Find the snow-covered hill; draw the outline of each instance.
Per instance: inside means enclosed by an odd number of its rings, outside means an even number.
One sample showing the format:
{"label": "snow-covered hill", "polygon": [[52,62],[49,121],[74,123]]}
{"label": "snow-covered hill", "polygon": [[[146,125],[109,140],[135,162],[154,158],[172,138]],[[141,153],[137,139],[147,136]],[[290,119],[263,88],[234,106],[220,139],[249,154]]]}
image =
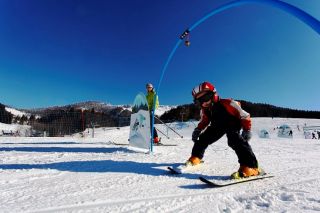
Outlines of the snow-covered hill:
{"label": "snow-covered hill", "polygon": [[[84,102],[81,102],[63,106],[55,106],[44,108],[38,108],[34,109],[24,110],[25,111],[33,113],[40,113],[46,111],[60,110],[67,109],[71,107],[78,109],[90,110],[94,108],[96,112],[108,111],[116,108],[120,107],[124,109],[132,111],[131,110],[131,106],[127,104],[128,105],[113,105],[109,103],[100,102],[96,101],[88,101]],[[156,114],[160,116],[161,115],[175,106],[170,106],[160,105],[158,109],[156,110]],[[22,117],[22,112],[13,108],[8,108],[7,106],[6,110],[17,116],[19,111]]]}
{"label": "snow-covered hill", "polygon": [[[93,139],[90,128],[85,137],[42,138],[0,137],[0,206],[2,212],[315,212],[320,210],[320,178],[318,174],[320,157],[320,140],[303,139],[303,132],[298,130],[298,126],[307,125],[320,125],[320,119],[305,119],[253,118],[253,138],[250,142],[262,168],[276,177],[259,181],[245,183],[224,188],[208,188],[198,180],[199,174],[214,180],[227,176],[239,168],[235,154],[227,145],[225,136],[207,149],[204,159],[205,163],[199,170],[180,175],[172,175],[167,172],[166,167],[184,162],[189,156],[192,148],[191,133],[197,123],[173,123],[169,125],[185,137],[181,138],[173,132],[169,132],[170,140],[162,136],[164,144],[174,144],[178,146],[156,146],[153,154],[145,154],[132,150],[126,145],[114,145],[128,143],[129,127],[117,128],[97,128]],[[293,128],[294,134],[293,139],[278,138],[276,127],[282,124],[287,124]],[[270,133],[270,139],[262,139],[257,136],[260,129],[267,129]],[[166,131],[165,126],[157,125],[160,130]]]}
{"label": "snow-covered hill", "polygon": [[177,107],[175,106],[170,106],[164,105],[160,105],[155,112],[156,115],[160,117],[160,116],[166,112],[172,110],[170,109]]}
{"label": "snow-covered hill", "polygon": [[22,111],[9,107],[5,107],[5,109],[6,111],[11,113],[13,116],[17,117],[21,117],[25,115],[26,116],[28,116],[28,113]]}

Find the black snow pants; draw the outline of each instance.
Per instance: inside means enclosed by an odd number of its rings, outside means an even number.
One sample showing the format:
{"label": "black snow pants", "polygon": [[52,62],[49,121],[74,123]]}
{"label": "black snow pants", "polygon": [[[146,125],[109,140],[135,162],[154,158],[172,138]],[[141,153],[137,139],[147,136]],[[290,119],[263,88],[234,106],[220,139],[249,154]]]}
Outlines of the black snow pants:
{"label": "black snow pants", "polygon": [[228,141],[228,146],[232,148],[235,152],[238,158],[239,165],[245,165],[252,168],[257,168],[258,164],[257,160],[248,141],[244,140],[240,134],[240,130],[228,130],[224,128],[218,127],[208,126],[206,130],[199,136],[199,140],[194,144],[192,151],[192,155],[202,159],[205,151],[208,146],[218,140],[226,133]]}
{"label": "black snow pants", "polygon": [[[159,137],[158,136],[158,134],[156,129],[154,125],[153,132],[153,138]],[[152,112],[150,112],[150,127],[151,133],[152,135],[152,129],[151,131],[152,125]]]}

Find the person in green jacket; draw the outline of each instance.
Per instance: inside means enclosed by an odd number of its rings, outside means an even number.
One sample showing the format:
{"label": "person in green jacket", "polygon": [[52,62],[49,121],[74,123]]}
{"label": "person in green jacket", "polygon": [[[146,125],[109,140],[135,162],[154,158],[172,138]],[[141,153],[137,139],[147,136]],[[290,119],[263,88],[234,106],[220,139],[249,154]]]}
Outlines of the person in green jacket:
{"label": "person in green jacket", "polygon": [[[156,109],[158,108],[159,104],[158,96],[157,96],[153,86],[151,83],[147,83],[146,86],[147,92],[146,97],[148,104],[148,106],[150,114],[150,128],[152,125],[152,112]],[[160,142],[160,140],[159,138],[156,130],[154,126],[153,131],[153,135],[154,143],[156,144]],[[155,103],[154,105],[154,100],[156,97]]]}

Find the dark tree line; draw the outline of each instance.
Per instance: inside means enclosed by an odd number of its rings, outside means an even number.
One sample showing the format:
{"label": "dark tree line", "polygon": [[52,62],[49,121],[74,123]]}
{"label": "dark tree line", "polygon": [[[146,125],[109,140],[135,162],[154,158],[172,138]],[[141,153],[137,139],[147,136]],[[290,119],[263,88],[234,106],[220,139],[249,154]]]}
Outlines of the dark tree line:
{"label": "dark tree line", "polygon": [[240,102],[243,109],[250,113],[252,117],[273,117],[294,118],[305,118],[320,119],[320,111],[310,111],[293,109],[287,108],[277,107],[272,105],[259,103],[253,103],[241,100]]}
{"label": "dark tree line", "polygon": [[[247,101],[240,100],[241,105],[243,109],[251,114],[251,117],[272,117],[295,118],[307,118],[320,119],[320,111],[312,111],[300,110],[278,107],[267,104],[256,103],[252,103]],[[200,108],[193,104],[188,104],[186,105],[178,106],[178,107],[170,110],[164,113],[160,118],[161,120],[169,122],[173,121],[190,120],[200,120]]]}
{"label": "dark tree line", "polygon": [[200,118],[200,108],[193,104],[185,104],[187,105],[182,105],[172,109],[164,113],[160,118],[162,120],[167,122],[176,121],[186,121],[196,119],[194,120],[199,120]]}

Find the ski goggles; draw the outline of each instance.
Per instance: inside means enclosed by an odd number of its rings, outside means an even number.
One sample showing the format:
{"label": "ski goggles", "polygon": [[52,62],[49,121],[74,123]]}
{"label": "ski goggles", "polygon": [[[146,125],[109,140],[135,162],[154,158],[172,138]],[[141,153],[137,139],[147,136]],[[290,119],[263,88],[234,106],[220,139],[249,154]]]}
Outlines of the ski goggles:
{"label": "ski goggles", "polygon": [[207,101],[212,100],[214,94],[212,92],[208,92],[202,96],[198,98],[194,99],[194,103],[197,104],[201,104],[205,102],[209,102]]}

